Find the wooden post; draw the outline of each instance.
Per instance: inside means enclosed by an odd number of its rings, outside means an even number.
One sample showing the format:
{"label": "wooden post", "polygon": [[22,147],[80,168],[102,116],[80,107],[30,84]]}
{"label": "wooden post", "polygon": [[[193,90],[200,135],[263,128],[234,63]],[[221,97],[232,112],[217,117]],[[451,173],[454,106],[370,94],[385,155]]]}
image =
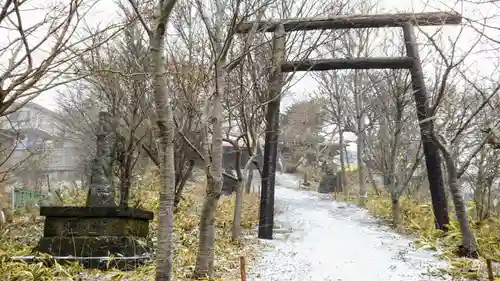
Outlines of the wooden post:
{"label": "wooden post", "polygon": [[285,32],[282,24],[274,34],[273,45],[272,69],[270,74],[268,102],[266,116],[266,128],[262,177],[259,222],[258,238],[265,239],[272,239],[274,219],[274,200],[275,178],[279,130],[279,121],[281,92],[283,81],[283,74],[281,70],[281,65],[284,60],[285,44]]}
{"label": "wooden post", "polygon": [[491,259],[487,258],[486,261],[487,265],[488,281],[494,281],[495,278],[493,270],[492,261]]}
{"label": "wooden post", "polygon": [[240,273],[241,281],[246,281],[246,261],[244,256],[240,256]]}
{"label": "wooden post", "polygon": [[444,187],[440,155],[439,149],[434,141],[434,124],[432,119],[429,119],[429,109],[426,89],[418,50],[416,42],[416,38],[412,24],[410,22],[403,24],[403,31],[407,54],[408,57],[413,58],[414,61],[410,70],[412,81],[412,85],[417,111],[417,115],[420,122],[421,139],[423,143],[423,147],[425,158],[429,184],[434,214],[435,218],[436,228],[446,231],[449,220],[446,195]]}

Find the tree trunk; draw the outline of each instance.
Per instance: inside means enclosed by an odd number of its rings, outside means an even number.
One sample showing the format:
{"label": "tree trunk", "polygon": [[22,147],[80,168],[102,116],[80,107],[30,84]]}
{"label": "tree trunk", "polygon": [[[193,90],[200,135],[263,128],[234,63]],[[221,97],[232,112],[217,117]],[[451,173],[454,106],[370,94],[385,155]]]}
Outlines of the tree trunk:
{"label": "tree trunk", "polygon": [[[356,142],[357,146],[357,164],[358,174],[359,194],[359,198],[358,205],[363,208],[366,204],[367,193],[365,180],[363,160],[362,159],[363,157],[365,140],[364,123],[365,122],[364,118],[363,109],[364,111],[363,104],[364,102],[362,93],[357,92],[355,95],[356,119],[357,123],[357,138]],[[356,79],[358,79],[358,73],[356,70],[355,75]]]}
{"label": "tree trunk", "polygon": [[245,187],[245,193],[248,194],[251,192],[251,186],[253,179],[254,172],[252,167],[256,167],[259,172],[261,170],[260,169],[255,163],[257,155],[260,155],[259,142],[254,140],[253,144],[253,148],[249,151],[250,158],[246,164],[244,169],[245,177],[244,183]]}
{"label": "tree trunk", "polygon": [[251,192],[251,185],[253,178],[253,169],[248,169],[246,176],[245,183],[245,193],[248,194]]}
{"label": "tree trunk", "polygon": [[5,207],[0,210],[3,212],[4,218],[5,223],[12,223],[14,218],[13,212],[12,211],[10,207]]}
{"label": "tree trunk", "polygon": [[[490,176],[484,177],[484,174],[480,180],[481,181],[476,187],[474,194],[476,203],[477,213],[477,220],[484,220],[488,218],[490,214],[490,209],[492,205],[492,200],[491,191],[494,181],[494,177]],[[476,190],[480,190],[480,191],[476,199]]]}
{"label": "tree trunk", "polygon": [[[359,206],[363,208],[366,204],[367,193],[366,186],[364,171],[364,167],[362,157],[363,157],[364,143],[364,132],[359,132],[358,134],[357,145],[357,158],[359,189]],[[360,122],[357,124],[362,126]]]}
{"label": "tree trunk", "polygon": [[450,176],[449,183],[450,188],[452,195],[455,208],[455,211],[462,235],[462,244],[463,250],[461,254],[467,257],[474,258],[478,258],[478,254],[477,249],[475,238],[470,228],[468,218],[466,206],[458,183],[457,179]]}
{"label": "tree trunk", "polygon": [[[234,141],[230,139],[225,139],[225,141],[231,143],[231,144],[235,150],[235,168],[237,179],[235,189],[235,203],[233,215],[232,232],[232,241],[238,241],[240,237],[241,233],[241,223],[243,192],[243,177],[241,169],[241,149],[238,143],[242,135]],[[244,173],[247,172],[253,158],[251,156],[244,168]]]}
{"label": "tree trunk", "polygon": [[128,207],[128,203],[131,185],[131,170],[129,169],[124,169],[121,176],[120,183],[120,207],[124,208]]}
{"label": "tree trunk", "polygon": [[[207,190],[203,206],[199,228],[199,238],[198,253],[194,276],[198,278],[205,277],[211,277],[213,272],[214,258],[215,218],[216,208],[220,197],[223,184],[223,167],[222,163],[223,155],[223,149],[222,126],[223,119],[222,112],[223,112],[221,100],[226,91],[226,82],[227,72],[224,67],[225,61],[218,60],[216,64],[216,82],[215,91],[213,95],[213,105],[211,117],[211,121],[213,125],[211,144],[212,159],[210,162],[208,139],[208,120],[205,120],[205,131],[204,135],[205,139],[205,160],[207,179]],[[208,102],[206,110],[205,117],[208,117]],[[218,3],[217,8],[220,13],[220,7]]]}
{"label": "tree trunk", "polygon": [[473,193],[475,205],[475,214],[477,220],[482,220],[486,218],[488,211],[485,210],[488,204],[485,199],[486,188],[488,187],[488,182],[486,178],[485,172],[484,165],[486,154],[484,150],[482,150],[479,155],[479,159],[478,168],[475,185],[474,193]]}
{"label": "tree trunk", "polygon": [[490,210],[492,209],[493,205],[492,188],[492,184],[488,185],[488,186],[486,202],[487,201],[486,211],[483,219],[486,219],[490,217]]}
{"label": "tree trunk", "polygon": [[174,208],[177,207],[180,202],[182,198],[182,193],[184,188],[186,184],[188,179],[191,177],[193,169],[194,169],[194,160],[191,160],[190,159],[188,168],[186,172],[178,183],[175,190],[174,207]]}
{"label": "tree trunk", "polygon": [[[343,131],[344,130],[340,129],[339,137],[340,153],[340,163],[341,167],[340,172],[340,183],[344,192],[345,201],[346,200],[347,200],[349,196],[349,190],[347,184],[346,178],[345,163],[346,162],[344,151],[344,142]],[[339,121],[339,123],[339,128],[341,125]]]}
{"label": "tree trunk", "polygon": [[[484,189],[483,191],[484,186],[482,182],[482,178],[481,172],[478,172],[476,184],[473,195],[474,197],[475,208],[476,218],[477,220],[481,220],[483,216],[484,204]],[[481,168],[478,169],[481,170]]]}
{"label": "tree trunk", "polygon": [[173,273],[173,246],[172,242],[175,183],[174,144],[174,127],[173,114],[170,102],[172,97],[167,91],[167,83],[164,52],[165,48],[165,35],[167,23],[172,10],[176,3],[176,0],[159,0],[155,11],[154,26],[150,38],[150,52],[153,75],[152,81],[154,88],[155,109],[158,120],[157,125],[160,139],[158,152],[160,176],[159,181],[160,190],[159,195],[159,203],[157,237],[156,266],[156,281],[171,281]]}
{"label": "tree trunk", "polygon": [[[344,190],[344,194],[347,199],[349,192],[347,189],[347,186],[345,178],[345,169],[344,148],[344,136],[342,129],[340,129],[339,135],[340,155],[339,154],[340,160],[340,173],[338,173],[339,181],[338,181],[340,184],[339,188],[341,188],[341,190]],[[340,126],[340,121],[339,123],[339,128]]]}
{"label": "tree trunk", "polygon": [[195,278],[209,277],[213,275],[214,255],[215,227],[216,210],[219,197],[220,198],[222,186],[222,176],[220,180],[215,180],[209,175],[207,178],[207,191],[201,214],[201,219],[199,229],[199,238],[198,253],[195,271]]}
{"label": "tree trunk", "polygon": [[241,219],[242,215],[243,197],[243,190],[242,181],[238,180],[236,188],[235,197],[235,204],[233,217],[232,232],[232,241],[239,241],[239,239],[241,235]]}
{"label": "tree trunk", "polygon": [[367,173],[373,189],[376,195],[379,196],[380,196],[381,192],[379,189],[372,172],[370,169],[367,169]]}
{"label": "tree trunk", "polygon": [[458,176],[455,164],[449,151],[439,140],[435,139],[435,142],[442,152],[448,171],[448,179],[450,191],[452,195],[456,215],[459,223],[462,236],[462,244],[459,248],[459,255],[474,258],[478,258],[477,246],[476,243],[475,238],[470,228],[466,206],[463,197],[461,189],[458,182]]}
{"label": "tree trunk", "polygon": [[394,196],[394,194],[391,199],[392,205],[392,209],[391,207],[392,212],[392,216],[393,226],[396,228],[402,225],[402,216],[400,208],[400,202],[398,196]]}
{"label": "tree trunk", "polygon": [[119,160],[118,162],[120,166],[120,189],[120,198],[119,205],[123,208],[128,207],[128,204],[132,182],[132,178],[133,168],[135,164],[134,159],[134,155],[133,151],[134,147],[133,137],[130,138],[128,146],[125,149],[124,144],[124,138],[117,134],[116,139],[119,143],[117,143],[117,149],[119,152]]}

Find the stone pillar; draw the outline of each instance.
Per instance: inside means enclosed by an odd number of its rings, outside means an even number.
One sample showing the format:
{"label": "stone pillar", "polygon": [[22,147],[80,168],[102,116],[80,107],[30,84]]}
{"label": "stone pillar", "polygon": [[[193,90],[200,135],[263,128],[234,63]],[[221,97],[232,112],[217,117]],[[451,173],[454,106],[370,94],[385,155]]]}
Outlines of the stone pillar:
{"label": "stone pillar", "polygon": [[91,178],[89,191],[87,201],[87,206],[93,207],[98,206],[116,206],[115,197],[115,191],[110,179],[112,172],[114,157],[113,152],[114,136],[114,132],[111,121],[111,116],[106,112],[99,112],[99,124],[97,132],[97,146],[96,155],[91,168]]}
{"label": "stone pillar", "polygon": [[336,176],[331,169],[328,169],[324,175],[322,177],[317,190],[319,194],[320,193],[332,193],[336,191],[338,189],[337,184],[337,178]]}

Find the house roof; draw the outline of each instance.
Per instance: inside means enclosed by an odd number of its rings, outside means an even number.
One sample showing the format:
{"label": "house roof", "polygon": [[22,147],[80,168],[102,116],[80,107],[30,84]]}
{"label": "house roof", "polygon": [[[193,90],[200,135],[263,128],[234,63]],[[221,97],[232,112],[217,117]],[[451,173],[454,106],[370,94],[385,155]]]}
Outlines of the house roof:
{"label": "house roof", "polygon": [[[21,108],[16,112],[23,111],[34,111],[38,114],[48,117],[53,122],[57,123],[60,119],[58,117],[58,113],[48,109],[36,103],[32,102],[28,102]],[[48,131],[43,130],[42,127],[36,127],[32,124],[27,126],[22,126],[16,127],[16,130],[24,134],[34,134],[44,139],[48,140],[57,138]],[[16,137],[15,129],[8,128],[4,128],[3,131],[4,136]]]}
{"label": "house roof", "polygon": [[28,102],[21,108],[29,108],[37,110],[42,112],[46,114],[56,114],[55,112],[41,105],[34,102]]}
{"label": "house roof", "polygon": [[15,138],[17,135],[14,131],[10,130],[2,129],[0,129],[0,135],[1,137],[10,138]]}
{"label": "house roof", "polygon": [[26,128],[19,130],[23,133],[28,134],[32,134],[41,137],[42,139],[49,140],[53,140],[57,139],[57,137],[48,133],[47,131],[41,130],[37,128]]}

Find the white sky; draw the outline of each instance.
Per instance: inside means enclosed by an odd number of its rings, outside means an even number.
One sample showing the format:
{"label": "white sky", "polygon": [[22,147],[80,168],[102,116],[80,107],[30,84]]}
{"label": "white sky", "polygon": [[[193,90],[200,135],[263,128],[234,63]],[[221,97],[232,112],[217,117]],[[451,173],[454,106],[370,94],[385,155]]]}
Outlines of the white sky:
{"label": "white sky", "polygon": [[[435,1],[429,1],[432,6],[419,0],[381,0],[378,7],[388,12],[426,12],[439,10],[444,11],[448,11],[454,9],[462,13],[465,17],[476,18],[482,18],[488,15],[493,15],[500,14],[500,8],[491,3],[482,5],[468,4],[464,7],[458,7],[454,5],[455,1],[451,0]],[[109,0],[103,1],[94,0],[96,4],[86,20],[89,25],[105,25],[112,20],[117,18],[117,8],[113,1]],[[285,97],[283,101],[283,107],[287,106],[295,100],[299,100],[307,98],[316,89],[317,84],[310,74],[298,74],[295,76],[303,78],[295,82],[294,86],[289,90],[295,95]],[[470,57],[468,61],[471,73],[476,73],[477,75],[490,74],[498,63],[498,61],[488,59],[487,54],[483,52]],[[56,90],[50,90],[40,95],[35,101],[40,104],[51,109],[57,109],[56,99]],[[463,48],[467,50],[467,45],[471,43],[477,34],[468,29],[463,36]],[[447,26],[442,29],[444,35],[455,37],[460,28],[456,26]],[[39,12],[28,12],[30,21],[34,23],[45,15]],[[7,32],[2,28],[0,31],[0,47],[6,44],[5,40]],[[490,18],[488,24],[496,26],[500,26],[499,19],[495,18]],[[41,5],[48,2],[47,0],[30,0],[34,5]],[[0,58],[0,65],[5,64],[8,57],[2,55]],[[437,27],[430,27],[425,29],[431,32]],[[50,2],[58,2],[57,0],[49,1]],[[422,48],[421,53],[426,53]]]}
{"label": "white sky", "polygon": [[[451,11],[452,9],[461,13],[465,18],[480,19],[488,17],[488,24],[500,29],[500,5],[492,3],[480,5],[469,3],[461,7],[456,5],[454,0],[432,1],[409,0],[381,0],[379,6],[381,8],[391,12],[420,12]],[[484,51],[482,50],[494,48],[498,49],[499,46],[491,46],[491,42],[479,43],[475,48],[476,54],[469,55],[464,63],[469,66],[469,71],[479,77],[490,77],[491,73],[495,73],[499,63],[498,57],[491,54],[497,54],[498,50],[490,51]],[[478,38],[478,33],[470,28],[466,28],[462,30],[460,26],[446,26],[442,27],[423,27],[424,31],[431,35],[440,28],[445,40],[448,36],[453,39],[457,38],[459,32],[461,32],[459,43],[457,45],[465,52],[477,41],[473,39]],[[297,78],[293,81],[294,86],[290,90],[296,94],[292,97],[288,97],[282,102],[287,105],[292,104],[294,100],[298,100],[307,99],[311,93],[317,89],[317,83],[311,74],[296,74]],[[421,44],[420,49],[421,58],[425,61],[427,53],[431,52],[435,55],[434,48],[423,45],[428,41],[425,37],[416,35],[420,38],[416,40]],[[488,35],[492,38],[500,38],[500,32],[489,30]],[[424,69],[424,75],[432,76],[433,68]]]}

